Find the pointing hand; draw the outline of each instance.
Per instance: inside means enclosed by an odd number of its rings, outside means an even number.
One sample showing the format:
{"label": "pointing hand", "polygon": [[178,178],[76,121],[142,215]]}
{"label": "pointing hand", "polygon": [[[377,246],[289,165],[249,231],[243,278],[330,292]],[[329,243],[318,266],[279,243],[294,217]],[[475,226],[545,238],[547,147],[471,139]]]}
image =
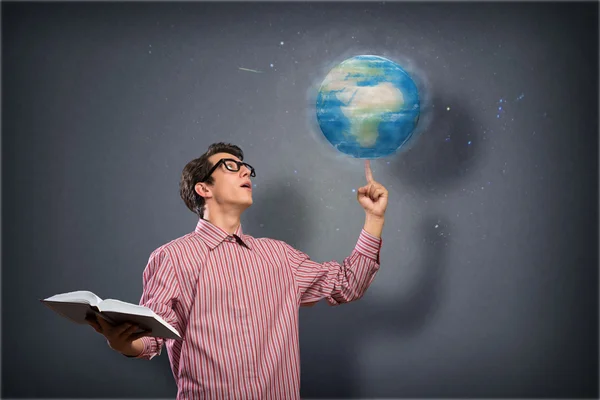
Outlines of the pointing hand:
{"label": "pointing hand", "polygon": [[380,218],[384,216],[388,200],[388,191],[384,186],[374,180],[371,169],[369,160],[365,160],[365,172],[367,183],[365,186],[359,188],[357,192],[357,197],[358,201],[365,210],[366,213],[371,216]]}

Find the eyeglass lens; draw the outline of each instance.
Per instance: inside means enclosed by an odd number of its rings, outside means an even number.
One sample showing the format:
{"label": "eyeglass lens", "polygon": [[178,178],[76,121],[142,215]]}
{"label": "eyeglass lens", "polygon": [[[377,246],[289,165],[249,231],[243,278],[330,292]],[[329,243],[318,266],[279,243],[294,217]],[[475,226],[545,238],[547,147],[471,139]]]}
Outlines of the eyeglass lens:
{"label": "eyeglass lens", "polygon": [[224,162],[225,165],[228,170],[236,172],[240,170],[241,165],[242,165],[246,166],[251,172],[251,176],[255,176],[255,172],[253,167],[246,163],[239,163],[235,161],[231,160],[229,160]]}

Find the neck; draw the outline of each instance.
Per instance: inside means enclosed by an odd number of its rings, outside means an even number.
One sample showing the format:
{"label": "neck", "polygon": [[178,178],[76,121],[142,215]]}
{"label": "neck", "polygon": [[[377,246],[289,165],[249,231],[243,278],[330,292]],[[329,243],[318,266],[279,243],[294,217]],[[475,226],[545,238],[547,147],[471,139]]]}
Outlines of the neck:
{"label": "neck", "polygon": [[212,224],[222,229],[228,233],[232,234],[236,231],[240,224],[240,217],[239,213],[232,212],[228,213],[215,213],[217,212],[209,213],[208,207],[205,211],[203,218]]}

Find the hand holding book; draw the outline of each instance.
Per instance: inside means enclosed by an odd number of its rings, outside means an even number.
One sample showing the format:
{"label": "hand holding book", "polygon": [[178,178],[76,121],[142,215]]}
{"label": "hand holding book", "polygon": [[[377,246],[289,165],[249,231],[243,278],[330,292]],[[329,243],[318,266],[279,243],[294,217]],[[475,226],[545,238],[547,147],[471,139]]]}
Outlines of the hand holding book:
{"label": "hand holding book", "polygon": [[41,302],[60,315],[78,324],[89,324],[99,333],[106,337],[110,347],[128,356],[138,356],[143,349],[142,337],[147,336],[168,339],[182,340],[181,336],[177,330],[148,307],[125,302],[114,299],[107,299],[103,300],[90,291],[77,291],[59,294],[41,300]]}
{"label": "hand holding book", "polygon": [[125,355],[134,357],[140,354],[142,349],[139,342],[135,344],[135,341],[145,336],[148,336],[151,332],[147,330],[139,331],[140,327],[136,324],[128,323],[122,323],[118,325],[114,325],[102,318],[98,318],[98,316],[89,314],[85,319],[95,330],[106,338],[109,346],[114,350],[119,352]]}

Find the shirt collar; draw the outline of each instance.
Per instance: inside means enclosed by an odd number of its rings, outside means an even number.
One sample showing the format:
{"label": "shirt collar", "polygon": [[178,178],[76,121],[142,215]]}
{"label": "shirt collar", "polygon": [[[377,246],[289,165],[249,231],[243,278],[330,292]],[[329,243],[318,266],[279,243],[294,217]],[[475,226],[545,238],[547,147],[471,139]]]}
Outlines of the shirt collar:
{"label": "shirt collar", "polygon": [[[229,235],[226,231],[204,219],[200,218],[196,226],[195,231],[205,243],[209,246],[210,250],[214,249],[221,243],[226,240]],[[251,245],[243,233],[242,227],[240,223],[233,235],[238,241],[240,243],[251,249]]]}

